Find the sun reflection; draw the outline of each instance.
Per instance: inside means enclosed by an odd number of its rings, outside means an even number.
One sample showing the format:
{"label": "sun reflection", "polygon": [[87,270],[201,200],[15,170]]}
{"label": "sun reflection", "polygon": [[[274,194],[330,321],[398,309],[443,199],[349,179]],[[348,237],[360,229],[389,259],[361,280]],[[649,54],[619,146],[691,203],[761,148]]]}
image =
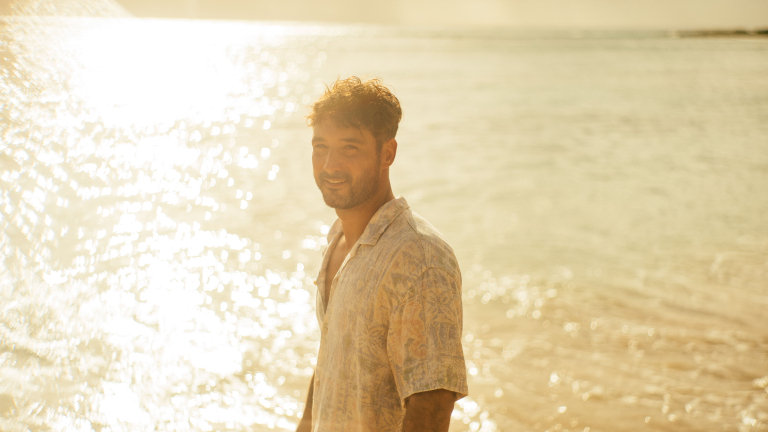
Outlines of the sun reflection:
{"label": "sun reflection", "polygon": [[[264,95],[266,90],[285,82],[281,74],[271,68],[252,68],[253,62],[246,71],[239,67],[228,53],[227,47],[231,40],[253,38],[252,28],[240,26],[224,33],[189,31],[189,23],[174,21],[164,22],[162,26],[150,21],[122,20],[111,20],[88,26],[68,41],[66,48],[75,52],[75,62],[85,65],[75,84],[78,92],[108,123],[124,125],[152,125],[194,115],[204,118],[217,118],[236,102],[230,98],[246,98],[249,102],[249,114],[274,113],[276,107]],[[207,130],[210,136],[234,133],[234,127],[216,125]],[[273,54],[256,44],[255,53],[267,58]],[[258,81],[251,80],[242,72],[250,72]],[[234,123],[239,123],[239,117],[229,116]]]}
{"label": "sun reflection", "polygon": [[[2,124],[0,220],[4,227],[0,241],[5,264],[0,280],[4,303],[0,309],[4,345],[17,346],[0,357],[0,365],[22,365],[28,355],[45,369],[24,367],[10,384],[21,407],[17,425],[44,424],[81,429],[87,424],[119,430],[243,430],[253,425],[291,430],[304,409],[296,387],[304,387],[316,361],[316,327],[309,288],[315,286],[294,253],[306,233],[284,233],[254,241],[242,221],[234,224],[238,233],[231,232],[232,220],[245,220],[260,207],[256,195],[261,181],[277,181],[280,167],[274,158],[280,142],[269,134],[309,96],[307,62],[317,62],[316,49],[282,26],[227,26],[201,33],[191,23],[109,19],[35,22],[35,27],[18,20],[16,49],[30,60],[25,67],[17,65],[21,81],[3,81],[4,92],[14,86],[42,88],[51,102],[22,92],[9,101],[12,122]],[[48,405],[33,380],[56,389],[58,405]],[[32,55],[39,46],[47,47],[50,58]],[[318,245],[307,249],[318,252],[322,234],[313,233]],[[34,111],[34,122],[20,116]],[[42,29],[36,37],[21,37]],[[233,41],[248,41],[235,47]]]}

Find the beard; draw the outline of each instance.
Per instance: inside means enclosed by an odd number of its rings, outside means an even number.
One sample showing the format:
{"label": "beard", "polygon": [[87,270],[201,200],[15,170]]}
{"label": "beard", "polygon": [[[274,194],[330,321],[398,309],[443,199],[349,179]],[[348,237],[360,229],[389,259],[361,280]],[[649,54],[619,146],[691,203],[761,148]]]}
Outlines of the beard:
{"label": "beard", "polygon": [[[332,175],[322,172],[315,177],[316,183],[321,191],[325,204],[333,209],[344,210],[349,209],[357,206],[365,202],[375,195],[379,188],[380,183],[379,170],[375,169],[366,171],[366,175],[354,180],[349,173],[339,173]],[[341,189],[331,189],[323,188],[324,181],[329,179],[334,180],[344,180],[346,187]],[[380,165],[377,157],[377,167]]]}

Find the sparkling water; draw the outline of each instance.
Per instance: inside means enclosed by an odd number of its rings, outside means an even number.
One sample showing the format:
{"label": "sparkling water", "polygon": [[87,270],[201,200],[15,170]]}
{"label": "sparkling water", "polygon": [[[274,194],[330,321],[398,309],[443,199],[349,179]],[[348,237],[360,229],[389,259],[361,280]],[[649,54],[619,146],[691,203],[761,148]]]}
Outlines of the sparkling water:
{"label": "sparkling water", "polygon": [[337,76],[382,77],[400,99],[405,112],[392,174],[394,189],[443,233],[456,250],[464,275],[464,346],[471,392],[454,409],[451,431],[759,430],[768,426],[768,199],[768,39],[676,39],[663,34],[525,33],[360,26],[135,19],[3,17],[0,37],[2,60],[0,134],[0,430],[20,430],[293,430],[300,417],[319,344],[314,284],[333,211],[325,207],[312,179],[306,108]]}

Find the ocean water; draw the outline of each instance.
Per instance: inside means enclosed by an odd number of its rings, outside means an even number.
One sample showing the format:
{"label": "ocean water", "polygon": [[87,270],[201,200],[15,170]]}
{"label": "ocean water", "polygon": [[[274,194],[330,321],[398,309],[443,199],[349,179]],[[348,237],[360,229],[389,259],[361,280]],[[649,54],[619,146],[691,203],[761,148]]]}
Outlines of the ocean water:
{"label": "ocean water", "polygon": [[405,115],[398,135],[399,153],[392,172],[394,189],[445,235],[456,251],[464,277],[464,344],[471,395],[457,403],[450,431],[750,431],[768,427],[768,39],[678,39],[663,33],[536,33],[283,23],[4,16],[0,22],[0,417],[0,430],[145,431],[293,430],[301,414],[320,339],[314,312],[315,285],[325,234],[336,215],[324,206],[312,179],[306,108],[337,76],[382,77],[401,100]]}

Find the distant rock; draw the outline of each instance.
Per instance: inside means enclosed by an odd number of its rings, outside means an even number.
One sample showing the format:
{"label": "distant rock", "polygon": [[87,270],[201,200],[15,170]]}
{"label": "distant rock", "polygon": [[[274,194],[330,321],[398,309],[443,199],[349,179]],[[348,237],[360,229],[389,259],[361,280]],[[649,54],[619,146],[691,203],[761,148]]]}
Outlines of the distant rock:
{"label": "distant rock", "polygon": [[674,33],[679,37],[755,37],[768,37],[768,28],[764,28],[762,29],[721,29],[699,30],[679,30]]}

